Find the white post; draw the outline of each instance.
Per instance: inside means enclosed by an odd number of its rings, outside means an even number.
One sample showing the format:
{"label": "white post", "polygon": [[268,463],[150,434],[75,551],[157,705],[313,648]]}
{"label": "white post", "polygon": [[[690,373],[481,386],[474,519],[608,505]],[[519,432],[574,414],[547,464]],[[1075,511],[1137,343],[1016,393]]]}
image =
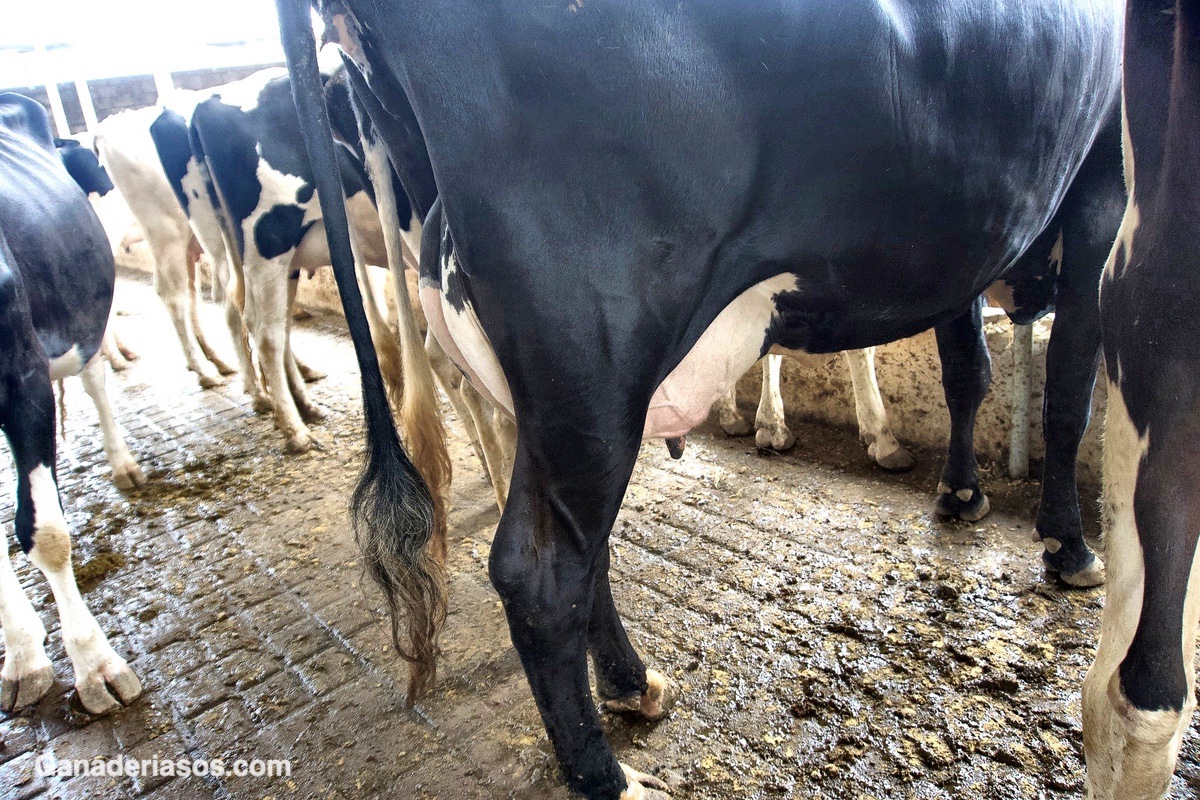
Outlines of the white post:
{"label": "white post", "polygon": [[1030,404],[1032,389],[1032,325],[1014,325],[1012,346],[1013,360],[1011,407],[1011,425],[1009,463],[1008,469],[1010,478],[1027,478],[1029,473]]}
{"label": "white post", "polygon": [[164,70],[154,72],[153,76],[160,102],[174,92],[175,87],[171,73]]}
{"label": "white post", "polygon": [[98,126],[98,121],[97,116],[86,79],[81,77],[77,77],[74,82],[79,99],[82,111],[84,117],[86,130],[92,131]]}

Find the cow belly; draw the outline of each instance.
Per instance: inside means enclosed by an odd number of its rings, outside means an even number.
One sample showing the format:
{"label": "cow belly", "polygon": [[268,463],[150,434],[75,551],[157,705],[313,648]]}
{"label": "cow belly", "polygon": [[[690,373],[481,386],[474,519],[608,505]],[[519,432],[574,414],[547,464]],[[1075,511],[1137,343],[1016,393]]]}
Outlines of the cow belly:
{"label": "cow belly", "polygon": [[713,403],[725,394],[761,355],[767,331],[776,312],[775,295],[796,289],[796,279],[790,275],[780,275],[751,287],[723,309],[684,358],[659,386],[651,400],[644,431],[644,437],[667,438],[683,436],[706,418]]}

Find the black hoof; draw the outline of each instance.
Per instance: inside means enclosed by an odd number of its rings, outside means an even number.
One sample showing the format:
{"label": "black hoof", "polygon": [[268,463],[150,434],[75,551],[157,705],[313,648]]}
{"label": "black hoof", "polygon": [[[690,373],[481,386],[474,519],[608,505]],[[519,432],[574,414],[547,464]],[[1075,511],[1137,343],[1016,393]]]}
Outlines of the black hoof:
{"label": "black hoof", "polygon": [[1047,570],[1056,575],[1063,583],[1076,588],[1090,588],[1103,584],[1106,577],[1104,563],[1093,554],[1082,540],[1075,543],[1064,543],[1053,537],[1046,537],[1041,540],[1045,546],[1042,557]]}
{"label": "black hoof", "polygon": [[940,517],[956,518],[966,521],[972,522],[980,520],[990,512],[990,502],[984,493],[978,488],[951,491],[944,483],[938,486],[940,492],[934,512]]}

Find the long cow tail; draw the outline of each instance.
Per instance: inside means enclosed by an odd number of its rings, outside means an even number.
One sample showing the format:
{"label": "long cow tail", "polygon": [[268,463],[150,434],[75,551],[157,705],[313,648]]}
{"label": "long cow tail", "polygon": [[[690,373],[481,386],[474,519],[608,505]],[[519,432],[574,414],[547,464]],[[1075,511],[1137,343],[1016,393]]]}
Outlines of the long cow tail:
{"label": "long cow tail", "polygon": [[410,704],[433,684],[439,650],[437,640],[446,615],[446,586],[444,561],[436,556],[445,550],[444,541],[429,547],[437,529],[433,497],[426,483],[405,452],[394,425],[357,282],[333,141],[322,93],[307,0],[276,0],[283,44],[292,80],[292,88],[323,212],[334,273],[360,368],[367,439],[366,464],[350,503],[351,519],[369,572],[382,590],[391,610],[393,640],[400,655],[410,662],[409,700]]}

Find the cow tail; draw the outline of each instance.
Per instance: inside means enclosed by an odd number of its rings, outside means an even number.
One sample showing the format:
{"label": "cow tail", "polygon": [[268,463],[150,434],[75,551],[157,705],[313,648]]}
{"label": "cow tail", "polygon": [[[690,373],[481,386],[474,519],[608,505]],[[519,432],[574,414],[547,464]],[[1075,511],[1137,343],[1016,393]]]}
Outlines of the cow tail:
{"label": "cow tail", "polygon": [[360,368],[366,429],[366,462],[350,504],[351,520],[369,573],[383,592],[391,613],[393,641],[400,655],[410,663],[409,699],[410,704],[432,685],[435,677],[439,635],[446,616],[445,542],[429,546],[438,526],[433,494],[403,448],[394,425],[357,282],[332,137],[323,97],[307,0],[276,0],[282,40],[292,81],[292,88],[323,212],[334,273]]}

